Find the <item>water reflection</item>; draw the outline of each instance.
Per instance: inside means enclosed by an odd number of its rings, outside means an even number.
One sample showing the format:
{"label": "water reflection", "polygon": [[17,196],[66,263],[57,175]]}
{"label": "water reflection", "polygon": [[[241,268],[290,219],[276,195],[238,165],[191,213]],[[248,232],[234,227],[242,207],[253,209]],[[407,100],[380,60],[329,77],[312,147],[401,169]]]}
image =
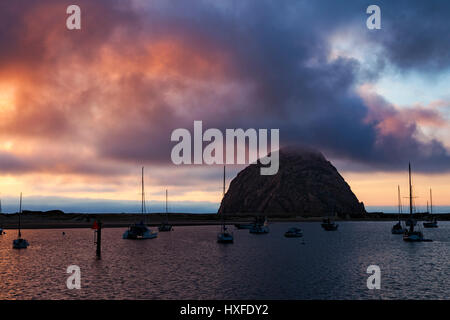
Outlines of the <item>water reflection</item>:
{"label": "water reflection", "polygon": [[[426,230],[426,235],[435,241],[430,243],[406,243],[398,236],[390,234],[390,222],[342,222],[337,232],[323,232],[318,223],[301,223],[305,239],[286,239],[283,234],[291,224],[279,223],[272,224],[268,235],[252,235],[246,230],[234,230],[235,244],[223,245],[216,243],[217,226],[176,227],[174,232],[162,233],[155,239],[144,241],[123,240],[121,236],[125,229],[103,229],[102,260],[96,260],[92,229],[74,229],[58,230],[23,230],[24,237],[31,243],[27,250],[12,250],[12,241],[16,233],[12,230],[7,230],[7,234],[0,237],[0,299],[408,299],[448,299],[449,278],[446,273],[450,262],[450,223],[441,221],[438,229]],[[366,286],[366,268],[372,264],[380,265],[382,274],[382,290],[368,290]],[[66,268],[73,263],[81,267],[81,290],[67,290],[66,285]]]}

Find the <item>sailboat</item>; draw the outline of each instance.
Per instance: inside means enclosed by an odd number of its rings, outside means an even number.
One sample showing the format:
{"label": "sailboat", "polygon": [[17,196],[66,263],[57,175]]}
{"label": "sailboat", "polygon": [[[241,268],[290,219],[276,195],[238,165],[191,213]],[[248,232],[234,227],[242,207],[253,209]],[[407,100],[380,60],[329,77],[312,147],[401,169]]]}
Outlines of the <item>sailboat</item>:
{"label": "sailboat", "polygon": [[21,235],[21,223],[22,203],[22,192],[20,195],[20,201],[18,217],[19,217],[18,234],[18,238],[14,240],[13,241],[13,249],[24,249],[28,247],[29,245],[28,241],[22,238]]}
{"label": "sailboat", "polygon": [[[321,223],[322,228],[326,231],[335,231],[337,230],[339,225],[337,224],[332,220],[328,217],[326,218],[324,218],[322,224]],[[334,215],[336,218],[336,210],[334,210]]]}
{"label": "sailboat", "polygon": [[431,209],[430,213],[431,221],[425,222],[423,224],[424,227],[427,228],[436,228],[438,227],[437,222],[437,218],[434,216],[433,218],[433,209],[432,194],[432,190],[430,187],[430,207]]}
{"label": "sailboat", "polygon": [[409,204],[410,216],[409,221],[410,221],[409,225],[409,229],[406,230],[403,235],[403,240],[405,241],[412,242],[416,242],[431,241],[433,240],[424,239],[423,233],[419,230],[414,230],[415,222],[413,216],[413,205],[412,201],[413,201],[411,177],[411,166],[409,162]]}
{"label": "sailboat", "polygon": [[408,230],[402,226],[401,219],[402,209],[400,193],[400,186],[398,186],[398,223],[397,223],[392,227],[391,232],[393,234],[403,234],[403,233]]}
{"label": "sailboat", "polygon": [[[131,239],[135,240],[146,239],[152,239],[157,237],[157,232],[152,231],[145,225],[143,219],[141,221],[130,226],[127,231],[123,234],[123,239]],[[146,211],[145,201],[144,182],[144,167],[142,167],[142,173],[141,186],[142,190],[141,197],[142,195],[141,202],[141,212],[143,218]]]}
{"label": "sailboat", "polygon": [[168,204],[168,191],[166,188],[166,203],[165,207],[166,211],[166,220],[159,225],[158,230],[161,232],[165,232],[172,231],[173,229],[172,225],[170,224],[169,223]]}
{"label": "sailboat", "polygon": [[[223,209],[221,214],[222,218],[222,221],[221,230],[217,235],[217,242],[220,243],[233,243],[234,239],[233,233],[229,231],[225,224],[225,214]],[[224,165],[223,172],[223,199],[225,196],[225,167]]]}
{"label": "sailboat", "polygon": [[265,234],[269,233],[269,229],[268,224],[267,217],[265,217],[263,223],[261,223],[261,219],[256,219],[254,224],[253,224],[249,230],[250,233],[257,234]]}

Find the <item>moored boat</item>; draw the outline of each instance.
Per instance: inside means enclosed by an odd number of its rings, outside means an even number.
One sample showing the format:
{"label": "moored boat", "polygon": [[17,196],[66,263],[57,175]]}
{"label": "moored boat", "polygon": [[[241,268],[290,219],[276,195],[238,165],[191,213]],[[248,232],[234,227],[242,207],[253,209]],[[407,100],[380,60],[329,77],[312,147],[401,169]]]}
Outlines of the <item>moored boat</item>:
{"label": "moored boat", "polygon": [[13,240],[13,249],[25,249],[29,246],[29,242],[21,237],[21,223],[22,203],[22,193],[20,193],[20,202],[18,215],[19,219],[18,232],[18,238]]}
{"label": "moored boat", "polygon": [[403,227],[400,221],[398,222],[392,227],[391,232],[393,234],[403,234],[407,229]]}
{"label": "moored boat", "polygon": [[432,216],[433,214],[433,208],[432,195],[432,191],[430,187],[430,199],[431,209],[430,214],[431,218],[430,221],[423,222],[423,226],[426,228],[436,228],[438,227],[437,220],[436,216]]}
{"label": "moored boat", "polygon": [[266,217],[263,224],[257,222],[257,221],[250,227],[249,232],[249,233],[256,234],[265,234],[269,233],[269,230],[267,218]]}
{"label": "moored boat", "polygon": [[437,221],[438,220],[435,217],[431,219],[433,220],[427,222],[423,222],[423,226],[426,228],[438,228]]}
{"label": "moored boat", "polygon": [[416,222],[413,217],[413,205],[412,201],[413,197],[412,193],[411,172],[411,166],[409,163],[409,200],[410,214],[410,218],[408,219],[409,223],[409,229],[404,232],[403,236],[403,240],[409,242],[428,242],[433,240],[425,239],[423,233],[419,230],[414,230],[414,226],[416,225]]}
{"label": "moored boat", "polygon": [[[157,233],[149,229],[144,223],[144,220],[129,226],[128,230],[125,231],[122,237],[124,239],[139,240],[152,239],[157,237]],[[144,183],[144,167],[142,167],[142,173],[141,186],[142,190],[141,199],[141,213],[143,217],[146,212],[145,200]]]}
{"label": "moored boat", "polygon": [[303,233],[301,229],[296,227],[291,227],[293,228],[289,228],[287,232],[285,232],[284,236],[289,238],[298,237],[303,237]]}
{"label": "moored boat", "polygon": [[145,225],[143,221],[141,221],[141,222],[133,224],[134,225],[129,226],[128,230],[123,234],[123,239],[142,240],[148,239],[152,239],[157,237],[157,233],[152,231]]}
{"label": "moored boat", "polygon": [[249,229],[254,225],[250,223],[248,224],[234,224],[234,226],[238,229]]}
{"label": "moored boat", "polygon": [[405,233],[406,230],[407,232],[407,228],[403,227],[401,220],[402,209],[400,193],[400,186],[398,186],[398,221],[391,229],[391,233],[394,234],[401,234]]}
{"label": "moored boat", "polygon": [[161,232],[168,232],[173,230],[173,228],[171,224],[169,224],[168,204],[168,191],[166,188],[166,202],[165,206],[166,214],[166,220],[161,223],[158,227],[158,230]]}
{"label": "moored boat", "polygon": [[[234,236],[232,232],[230,232],[225,224],[225,213],[223,210],[221,213],[222,220],[221,229],[219,233],[217,235],[217,242],[226,244],[227,243],[233,243],[234,241]],[[223,168],[223,199],[225,196],[225,165]]]}

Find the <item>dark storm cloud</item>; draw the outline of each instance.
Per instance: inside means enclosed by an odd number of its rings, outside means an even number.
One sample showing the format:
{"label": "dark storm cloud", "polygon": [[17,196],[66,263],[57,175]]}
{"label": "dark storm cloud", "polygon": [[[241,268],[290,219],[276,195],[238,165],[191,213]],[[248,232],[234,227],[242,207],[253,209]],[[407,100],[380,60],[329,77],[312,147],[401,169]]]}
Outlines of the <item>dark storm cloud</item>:
{"label": "dark storm cloud", "polygon": [[428,72],[434,72],[450,67],[450,25],[449,21],[450,13],[450,2],[443,0],[432,0],[430,1],[387,1],[381,2],[385,32],[385,35],[379,40],[383,47],[388,59],[402,70],[418,70]]}
{"label": "dark storm cloud", "polygon": [[[423,171],[450,170],[450,158],[443,144],[436,140],[425,142],[416,138],[419,130],[414,119],[400,118],[398,110],[382,99],[375,99],[372,107],[356,90],[362,78],[376,78],[384,65],[391,64],[402,70],[419,70],[432,73],[449,67],[448,1],[382,1],[377,3],[382,9],[382,31],[368,31],[365,26],[365,10],[370,3],[365,1],[329,1],[137,1],[125,6],[121,1],[79,1],[85,21],[81,33],[69,33],[63,28],[67,1],[18,1],[11,5],[1,4],[0,35],[0,67],[26,70],[32,86],[38,92],[51,92],[44,97],[58,97],[58,101],[46,102],[29,94],[20,100],[23,104],[21,111],[3,130],[3,135],[17,130],[21,136],[29,135],[36,139],[41,135],[58,138],[68,135],[79,144],[92,146],[99,158],[133,162],[170,163],[170,132],[177,128],[191,128],[194,120],[203,120],[205,128],[280,128],[281,144],[301,143],[315,147],[337,157],[367,164],[376,169],[396,170],[409,160],[417,163],[416,168]],[[358,41],[381,47],[382,55],[374,65],[364,65],[356,59],[342,57],[330,60],[330,35],[344,28],[354,29]],[[85,77],[81,82],[61,83],[58,71],[66,67]],[[70,96],[54,90],[63,86],[71,87]],[[35,119],[58,119],[58,125],[53,125]],[[384,110],[377,116],[373,115],[377,109]],[[77,164],[66,166],[77,170]],[[389,127],[394,119],[395,128]]]}

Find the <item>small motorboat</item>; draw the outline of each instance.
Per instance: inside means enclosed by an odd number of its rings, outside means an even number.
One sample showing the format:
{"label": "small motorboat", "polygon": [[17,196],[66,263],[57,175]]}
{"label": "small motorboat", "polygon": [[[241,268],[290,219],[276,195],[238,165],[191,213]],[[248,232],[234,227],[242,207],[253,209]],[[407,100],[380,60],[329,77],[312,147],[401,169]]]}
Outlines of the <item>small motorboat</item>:
{"label": "small motorboat", "polygon": [[139,223],[131,225],[127,231],[123,234],[123,239],[130,239],[137,240],[152,239],[157,237],[157,232],[156,232],[151,231],[142,221]]}
{"label": "small motorboat", "polygon": [[293,227],[289,229],[287,230],[289,231],[285,232],[284,236],[290,238],[299,237],[303,237],[303,233],[301,229],[296,227]]}

